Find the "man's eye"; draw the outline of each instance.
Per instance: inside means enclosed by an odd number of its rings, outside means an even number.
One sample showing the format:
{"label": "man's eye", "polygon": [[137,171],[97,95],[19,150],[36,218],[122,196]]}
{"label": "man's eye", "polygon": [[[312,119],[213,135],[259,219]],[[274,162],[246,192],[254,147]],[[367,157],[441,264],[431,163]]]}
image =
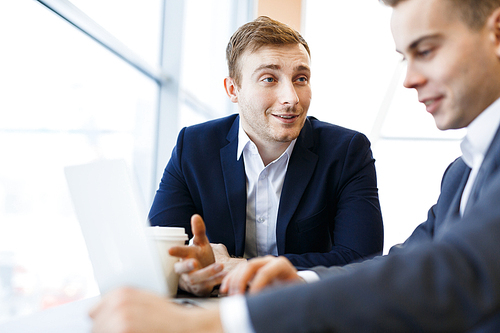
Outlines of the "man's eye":
{"label": "man's eye", "polygon": [[275,79],[271,77],[268,77],[263,79],[264,82],[268,82],[270,83],[275,82]]}
{"label": "man's eye", "polygon": [[424,49],[426,50],[419,51],[418,54],[419,57],[426,57],[430,55],[432,51],[432,49]]}
{"label": "man's eye", "polygon": [[306,77],[301,77],[297,78],[297,81],[300,82],[307,82],[308,80],[308,78]]}

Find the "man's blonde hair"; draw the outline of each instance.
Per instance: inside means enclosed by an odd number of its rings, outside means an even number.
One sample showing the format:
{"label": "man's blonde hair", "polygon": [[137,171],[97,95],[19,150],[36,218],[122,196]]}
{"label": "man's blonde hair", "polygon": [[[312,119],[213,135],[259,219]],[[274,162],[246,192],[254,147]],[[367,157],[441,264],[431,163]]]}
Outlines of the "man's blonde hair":
{"label": "man's blonde hair", "polygon": [[276,45],[303,44],[310,57],[310,51],[307,43],[299,33],[285,24],[265,16],[261,16],[256,19],[242,26],[234,33],[230,39],[226,49],[226,57],[229,71],[229,75],[239,87],[241,79],[241,70],[239,60],[246,50],[253,52],[265,45]]}

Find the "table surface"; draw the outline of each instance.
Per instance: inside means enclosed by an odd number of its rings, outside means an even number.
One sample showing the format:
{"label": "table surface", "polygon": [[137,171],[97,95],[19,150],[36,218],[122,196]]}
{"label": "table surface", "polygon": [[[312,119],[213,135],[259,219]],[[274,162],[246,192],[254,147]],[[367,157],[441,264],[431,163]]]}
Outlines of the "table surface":
{"label": "table surface", "polygon": [[[92,323],[88,315],[89,309],[100,300],[100,296],[93,297],[58,306],[4,323],[0,324],[0,332],[3,333],[43,333],[47,332],[56,333],[87,333],[91,332]],[[189,306],[199,306],[204,307],[218,302],[220,298],[213,295],[207,298],[195,297],[191,297],[187,295],[180,295],[172,300],[177,303]]]}

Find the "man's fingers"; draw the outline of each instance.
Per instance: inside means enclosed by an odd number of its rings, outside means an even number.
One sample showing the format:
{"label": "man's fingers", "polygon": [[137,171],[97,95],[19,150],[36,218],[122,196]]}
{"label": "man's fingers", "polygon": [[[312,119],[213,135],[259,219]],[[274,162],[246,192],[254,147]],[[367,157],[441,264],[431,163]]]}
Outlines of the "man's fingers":
{"label": "man's fingers", "polygon": [[282,257],[278,257],[271,261],[266,265],[261,268],[255,275],[250,286],[249,291],[251,293],[255,293],[260,291],[266,287],[281,282],[299,281],[303,280],[297,275],[297,270],[286,258]]}
{"label": "man's fingers", "polygon": [[195,270],[199,269],[200,265],[198,261],[195,259],[187,259],[185,260],[179,261],[174,264],[174,269],[175,273],[180,274],[184,274],[189,273]]}
{"label": "man's fingers", "polygon": [[199,245],[197,246],[205,245],[209,245],[209,241],[206,235],[206,230],[204,222],[200,215],[196,214],[194,214],[191,218],[191,226],[194,237],[193,242],[194,245]]}
{"label": "man's fingers", "polygon": [[206,280],[201,283],[197,284],[190,284],[189,286],[190,290],[189,291],[194,294],[198,296],[205,296],[211,293],[213,289],[216,285],[220,284],[222,280],[226,274],[226,272],[219,272],[219,273]]}
{"label": "man's fingers", "polygon": [[196,255],[197,257],[199,251],[196,247],[192,246],[174,246],[169,249],[168,253],[173,256],[181,258],[196,258]]}
{"label": "man's fingers", "polygon": [[212,281],[217,274],[223,271],[223,265],[221,264],[216,263],[203,268],[192,272],[186,277],[188,282],[191,284],[198,284],[202,283],[206,281]]}
{"label": "man's fingers", "polygon": [[189,284],[189,288],[187,291],[197,296],[209,296],[213,290],[214,286],[218,284],[216,283],[208,283],[208,281],[202,284],[190,285]]}
{"label": "man's fingers", "polygon": [[[104,295],[100,301],[89,310],[89,315],[92,319],[94,324],[93,332],[111,332],[116,330],[119,325],[118,320],[127,316],[122,317],[116,315],[118,313],[125,313],[126,310],[131,310],[130,306],[134,304],[134,302],[130,300],[135,296],[136,291],[130,288],[121,288],[112,291]],[[100,329],[96,329],[97,326]]]}
{"label": "man's fingers", "polygon": [[206,244],[200,244],[195,239],[192,246],[183,245],[185,246],[175,246],[170,248],[168,252],[170,255],[184,259],[188,259],[192,258],[197,260],[200,265],[199,267],[205,267],[215,262],[215,257],[209,242],[204,233],[203,236],[206,240]]}
{"label": "man's fingers", "polygon": [[260,291],[267,286],[274,284],[278,282],[303,281],[297,274],[296,268],[284,257],[280,257],[266,256],[267,257],[258,258],[250,260],[245,264],[240,265],[228,274],[221,285],[220,292],[231,295],[244,293],[249,285],[249,292],[254,293]]}
{"label": "man's fingers", "polygon": [[223,281],[220,290],[223,293],[228,293],[229,295],[240,294],[244,293],[257,272],[265,265],[275,257],[269,256],[267,257],[258,258],[250,260],[244,264],[238,266],[232,271],[231,271]]}
{"label": "man's fingers", "polygon": [[123,297],[122,295],[130,292],[128,288],[121,288],[109,292],[102,296],[101,300],[96,304],[91,307],[89,311],[89,317],[94,318],[99,314],[107,311],[111,308],[114,308],[120,301]]}
{"label": "man's fingers", "polygon": [[203,296],[208,295],[212,291],[215,286],[220,284],[227,273],[221,269],[223,269],[222,265],[215,264],[188,274],[182,274],[180,277],[179,284],[181,288],[189,292],[198,296]]}

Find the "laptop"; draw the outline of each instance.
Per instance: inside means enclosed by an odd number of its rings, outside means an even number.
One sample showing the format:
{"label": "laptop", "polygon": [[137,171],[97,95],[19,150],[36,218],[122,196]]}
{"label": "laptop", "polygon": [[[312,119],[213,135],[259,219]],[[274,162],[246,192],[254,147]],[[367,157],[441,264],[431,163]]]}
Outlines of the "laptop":
{"label": "laptop", "polygon": [[100,160],[83,165],[69,166],[64,169],[70,193],[92,265],[95,279],[101,293],[102,294],[122,286],[128,286],[148,290],[163,295],[167,294],[166,286],[159,256],[152,240],[148,239],[146,235],[146,227],[150,225],[147,220],[145,210],[132,177],[124,160]]}
{"label": "laptop", "polygon": [[[148,290],[166,296],[167,291],[160,260],[154,242],[146,237],[146,228],[149,224],[146,217],[144,206],[138,195],[136,186],[124,160],[100,160],[89,164],[65,167],[65,173],[75,212],[79,221],[93,269],[95,280],[102,294],[122,286],[129,286]],[[92,324],[87,312],[101,298],[97,296],[56,307],[0,325],[0,332],[19,333],[29,332],[78,333],[87,333],[91,331]],[[199,301],[188,297],[170,299],[181,305],[206,307],[218,299],[213,298]]]}

